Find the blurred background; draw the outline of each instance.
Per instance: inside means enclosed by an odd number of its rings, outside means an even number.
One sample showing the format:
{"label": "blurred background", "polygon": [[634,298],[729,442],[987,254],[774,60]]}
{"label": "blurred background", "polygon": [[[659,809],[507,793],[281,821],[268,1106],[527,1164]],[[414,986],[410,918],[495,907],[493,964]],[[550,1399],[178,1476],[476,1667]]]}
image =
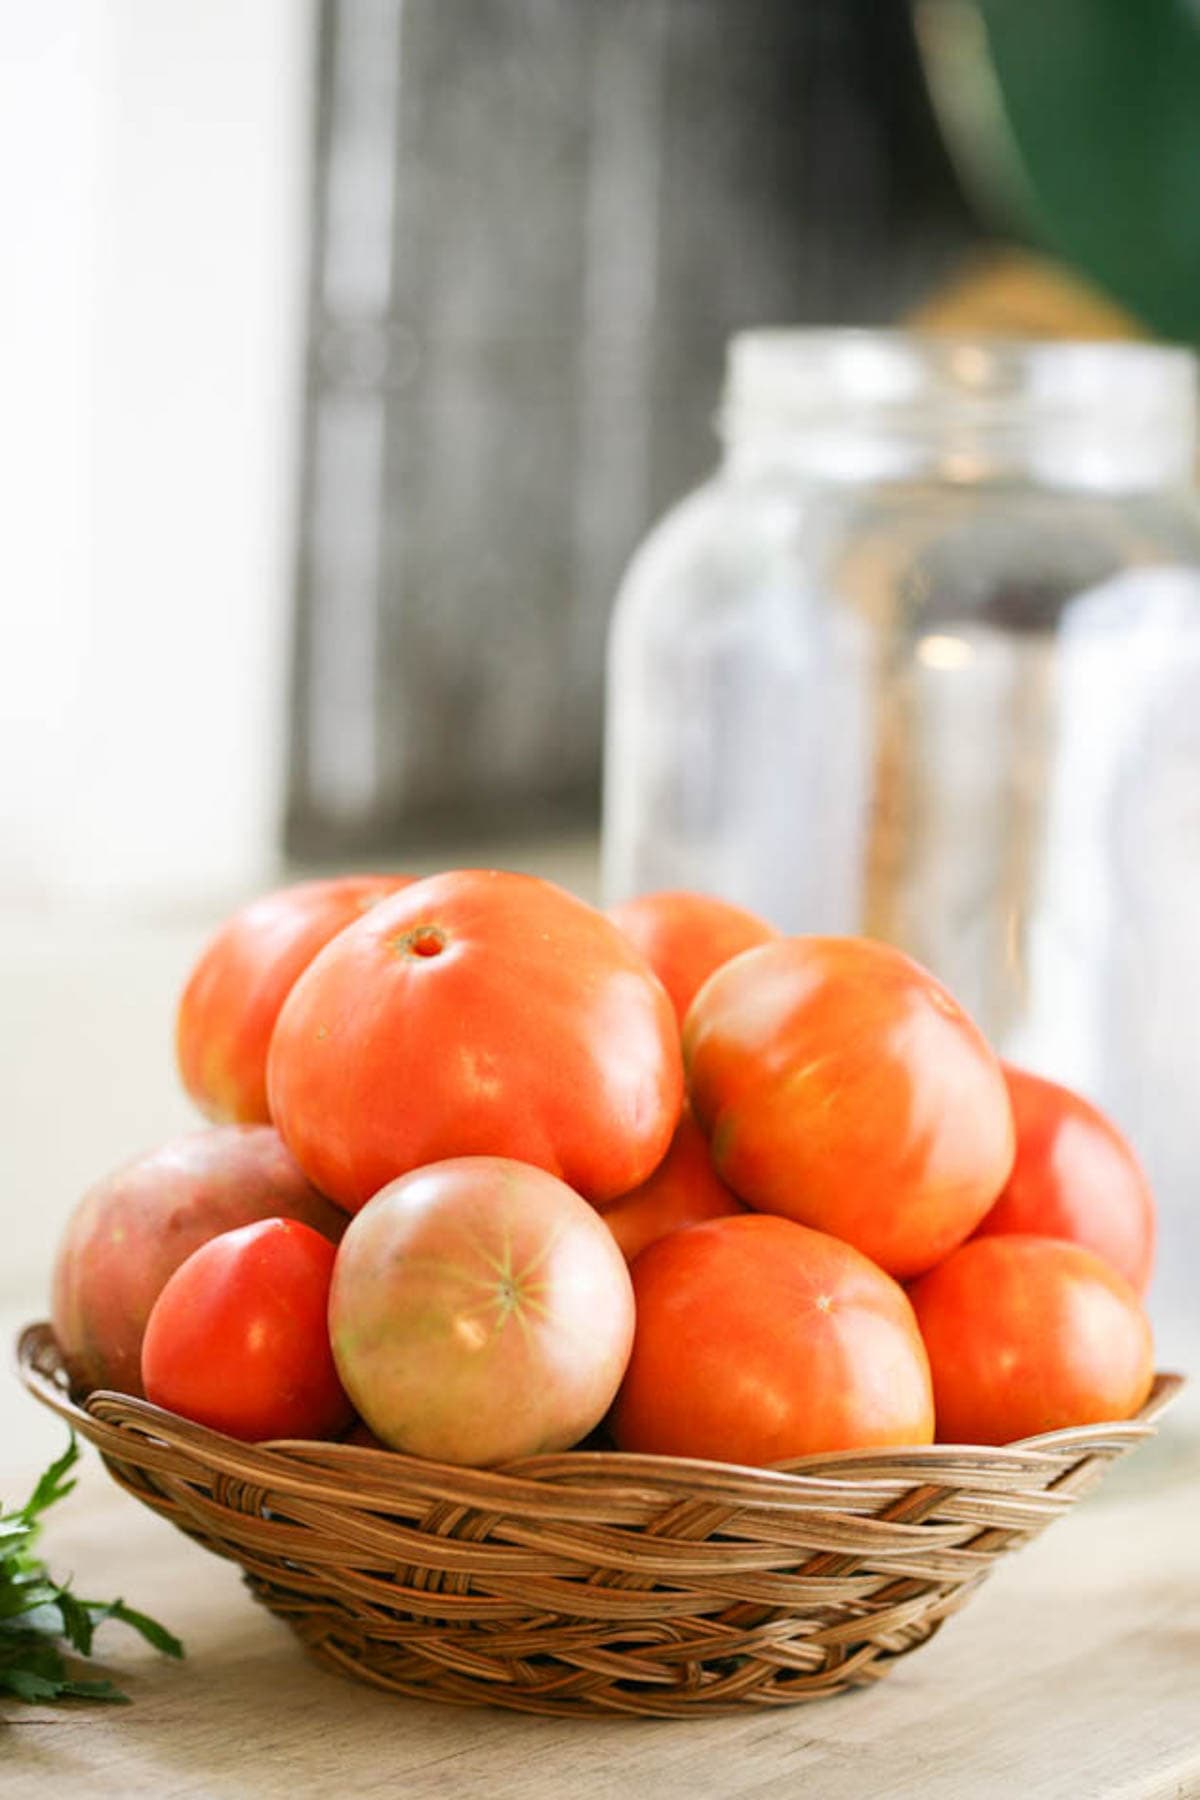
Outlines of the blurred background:
{"label": "blurred background", "polygon": [[605,633],[622,569],[652,521],[711,467],[725,341],[747,325],[859,323],[1057,337],[1200,338],[1200,11],[1187,0],[806,0],[255,0],[57,0],[35,7],[0,6],[0,372],[7,652],[1,665],[0,898],[4,918],[6,1243],[0,1293],[37,1294],[65,1211],[103,1167],[190,1123],[169,1059],[173,1003],[191,957],[220,912],[289,873],[350,864],[429,868],[464,859],[536,868],[596,898]]}

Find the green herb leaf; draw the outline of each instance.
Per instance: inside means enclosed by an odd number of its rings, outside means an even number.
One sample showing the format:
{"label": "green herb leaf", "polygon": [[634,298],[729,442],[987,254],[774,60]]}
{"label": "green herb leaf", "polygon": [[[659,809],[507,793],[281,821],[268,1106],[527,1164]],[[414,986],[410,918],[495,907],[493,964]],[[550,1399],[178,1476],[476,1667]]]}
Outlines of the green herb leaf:
{"label": "green herb leaf", "polygon": [[80,1454],[76,1440],[72,1432],[66,1451],[42,1475],[28,1501],[18,1516],[31,1523],[52,1504],[66,1496],[75,1486],[75,1481],[65,1482],[65,1476],[78,1462]]}
{"label": "green herb leaf", "polygon": [[84,1602],[95,1625],[107,1618],[115,1618],[137,1632],[152,1646],[164,1654],[180,1660],[186,1655],[182,1642],[157,1621],[118,1600],[110,1603]]}
{"label": "green herb leaf", "polygon": [[80,1457],[73,1434],[65,1452],[45,1471],[24,1507],[0,1515],[0,1692],[30,1703],[67,1697],[122,1703],[128,1699],[109,1680],[80,1678],[71,1672],[59,1647],[61,1642],[79,1657],[90,1657],[96,1628],[110,1618],[125,1624],[164,1654],[181,1658],[185,1652],[179,1640],[155,1621],[118,1600],[102,1602],[77,1598],[68,1584],[56,1582],[43,1562],[32,1554],[42,1514],[76,1486],[68,1476]]}
{"label": "green herb leaf", "polygon": [[11,1668],[0,1670],[0,1691],[9,1691],[22,1700],[32,1702],[57,1698],[62,1692],[67,1682],[41,1676],[30,1669]]}
{"label": "green herb leaf", "polygon": [[43,1606],[57,1603],[60,1590],[50,1581],[35,1577],[31,1574],[0,1586],[0,1621],[21,1615]]}
{"label": "green herb leaf", "polygon": [[84,1699],[122,1704],[129,1704],[129,1696],[120,1691],[107,1679],[90,1680],[86,1679],[72,1679],[62,1683],[58,1693],[63,1697],[76,1697]]}
{"label": "green herb leaf", "polygon": [[94,1629],[92,1613],[86,1603],[79,1602],[66,1588],[57,1595],[57,1604],[62,1626],[62,1632],[73,1649],[83,1656],[91,1656]]}

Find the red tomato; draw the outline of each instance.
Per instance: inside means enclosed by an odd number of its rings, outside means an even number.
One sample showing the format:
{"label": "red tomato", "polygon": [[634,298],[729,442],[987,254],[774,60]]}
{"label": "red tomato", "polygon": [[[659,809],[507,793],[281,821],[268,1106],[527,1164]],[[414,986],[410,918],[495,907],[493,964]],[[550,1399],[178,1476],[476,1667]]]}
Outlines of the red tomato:
{"label": "red tomato", "polygon": [[433,877],[389,898],[327,946],[295,985],[280,1014],[269,1057],[270,1106],[282,1134],[316,1186],[352,1211],[399,1174],[452,1155],[497,1155],[528,1162],[557,1175],[594,1203],[613,1198],[643,1181],[664,1156],[682,1107],[683,1081],[677,1027],[666,993],[639,956],[604,915],[550,883],[515,873],[465,871]]}
{"label": "red tomato", "polygon": [[542,1170],[498,1157],[465,1157],[416,1170],[381,1191],[352,1221],[339,1251],[330,1300],[329,1322],[338,1370],[366,1425],[387,1444],[415,1455],[477,1467],[574,1445],[597,1424],[612,1400],[628,1358],[634,1324],[632,1289],[625,1262],[598,1214],[565,1184]]}
{"label": "red tomato", "polygon": [[294,1220],[272,1219],[221,1234],[190,1255],[167,1282],[151,1313],[143,1342],[142,1370],[146,1396],[155,1404],[208,1427],[247,1441],[289,1437],[335,1437],[354,1417],[333,1365],[326,1320],[335,1249],[326,1238]]}
{"label": "red tomato", "polygon": [[226,1125],[186,1134],[133,1161],[97,1182],[81,1199],[61,1240],[54,1269],[52,1311],[55,1334],[74,1383],[85,1389],[104,1387],[131,1394],[141,1394],[140,1347],[150,1310],[169,1277],[190,1254],[214,1236],[261,1219],[282,1216],[301,1220],[335,1242],[345,1228],[345,1214],[315,1191],[272,1127],[257,1125]]}
{"label": "red tomato", "polygon": [[665,1159],[643,1184],[601,1209],[604,1219],[629,1263],[648,1245],[671,1232],[709,1219],[743,1211],[740,1202],[715,1172],[707,1141],[689,1111],[685,1110]]}
{"label": "red tomato", "polygon": [[179,1004],[176,1038],[177,1059],[184,1087],[202,1110],[216,1121],[268,1122],[270,1117],[265,1084],[268,1045],[280,1009],[293,984],[324,944],[384,896],[408,884],[410,877],[367,875],[305,882],[258,899],[228,918],[208,944],[189,977]]}
{"label": "red tomato", "polygon": [[699,988],[716,969],[744,950],[777,938],[776,929],[749,911],[709,895],[685,891],[645,894],[607,909],[609,917],[635,945],[666,987],[681,1023]]}
{"label": "red tomato", "polygon": [[859,938],[786,939],[745,953],[711,977],[688,1012],[683,1038],[692,1104],[710,1139],[717,1170],[745,1202],[846,1239],[895,1276],[909,1277],[938,1261],[975,1229],[1012,1169],[1014,1146],[1012,1114],[1000,1065],[981,1035],[947,991],[917,964],[891,947]]}
{"label": "red tomato", "polygon": [[929,1367],[909,1302],[900,1286],[851,1246],[778,1217],[742,1216],[718,1219],[658,1240],[639,1256],[632,1273],[638,1320],[632,1356],[611,1417],[613,1436],[621,1449],[760,1465],[841,1449],[931,1442],[934,1427]]}
{"label": "red tomato", "polygon": [[1103,1113],[1070,1089],[1009,1065],[1004,1066],[1016,1124],[1016,1161],[1006,1187],[975,1232],[977,1236],[1005,1233],[1031,1234],[1075,1241],[1103,1256],[1140,1293],[1145,1293],[1152,1271],[1155,1235],[1155,1206],[1147,1179],[1129,1143]]}
{"label": "red tomato", "polygon": [[1055,1429],[1128,1418],[1143,1405],[1153,1380],[1153,1348],[1149,1322],[1131,1286],[1102,1259],[1078,1245],[1034,1236],[1005,1235],[972,1240],[911,1286],[910,1295],[926,1344],[932,1369],[939,1439],[949,1442],[999,1444]]}

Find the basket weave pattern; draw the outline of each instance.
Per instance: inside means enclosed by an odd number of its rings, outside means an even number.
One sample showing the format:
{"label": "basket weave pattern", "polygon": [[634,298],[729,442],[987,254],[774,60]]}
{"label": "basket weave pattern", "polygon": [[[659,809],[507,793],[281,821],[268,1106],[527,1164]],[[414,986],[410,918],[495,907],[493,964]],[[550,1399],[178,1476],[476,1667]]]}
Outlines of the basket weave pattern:
{"label": "basket weave pattern", "polygon": [[620,1453],[578,1452],[529,1458],[496,1471],[456,1468],[340,1443],[246,1446],[132,1398],[98,1390],[83,1401],[71,1396],[51,1328],[37,1324],[23,1332],[17,1356],[25,1385],[96,1446],[119,1484],[206,1547],[240,1564],[253,1594],[287,1623],[317,1656],[345,1672],[403,1694],[564,1715],[601,1712],[671,1717],[812,1699],[876,1680],[963,1604],[997,1557],[1034,1536],[1092,1487],[1110,1462],[1144,1440],[1181,1381],[1161,1374],[1143,1413],[1129,1422],[1059,1432],[1000,1449],[942,1447],[806,1458],[786,1472]]}

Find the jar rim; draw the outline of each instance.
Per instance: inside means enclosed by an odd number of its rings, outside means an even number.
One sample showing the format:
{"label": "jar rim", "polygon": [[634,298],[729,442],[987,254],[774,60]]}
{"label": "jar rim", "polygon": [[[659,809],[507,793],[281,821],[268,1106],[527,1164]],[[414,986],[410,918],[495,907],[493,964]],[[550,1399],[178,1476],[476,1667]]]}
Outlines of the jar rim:
{"label": "jar rim", "polygon": [[801,424],[847,409],[891,416],[913,413],[997,418],[1015,411],[1094,419],[1101,417],[1171,418],[1192,429],[1196,409],[1197,357],[1184,346],[1121,340],[1038,339],[966,334],[936,335],[891,328],[843,327],[766,327],[739,332],[729,340],[723,423],[756,413]]}
{"label": "jar rim", "polygon": [[717,423],[735,474],[786,466],[812,477],[840,481],[934,478],[956,482],[1032,480],[1045,485],[1113,492],[1192,486],[1197,452],[1197,358],[1185,347],[1136,341],[1043,339],[912,333],[897,329],[841,328],[773,328],[741,332],[730,341],[724,399]]}

